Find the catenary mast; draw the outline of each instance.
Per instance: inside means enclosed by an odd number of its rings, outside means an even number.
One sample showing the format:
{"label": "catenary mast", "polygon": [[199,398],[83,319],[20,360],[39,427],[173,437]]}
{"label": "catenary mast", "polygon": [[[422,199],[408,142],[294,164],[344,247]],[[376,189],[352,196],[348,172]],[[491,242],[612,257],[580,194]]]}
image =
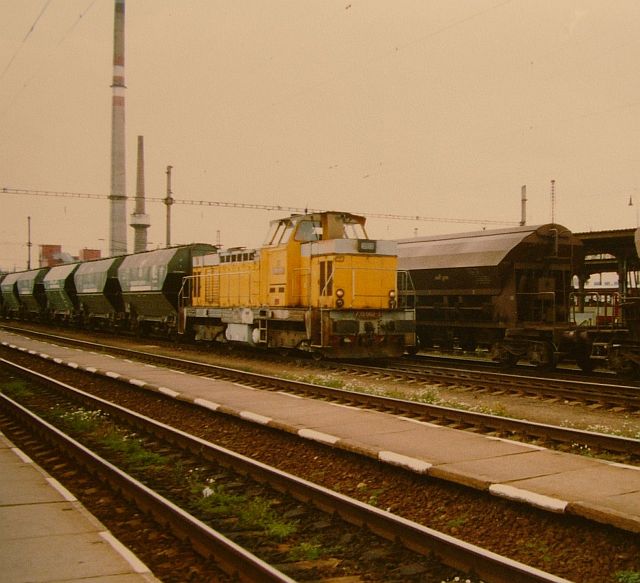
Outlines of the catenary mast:
{"label": "catenary mast", "polygon": [[113,63],[112,103],[111,169],[110,212],[110,227],[109,250],[111,256],[127,253],[126,181],[125,142],[125,98],[124,55],[125,43],[124,35],[125,13],[125,0],[115,0]]}

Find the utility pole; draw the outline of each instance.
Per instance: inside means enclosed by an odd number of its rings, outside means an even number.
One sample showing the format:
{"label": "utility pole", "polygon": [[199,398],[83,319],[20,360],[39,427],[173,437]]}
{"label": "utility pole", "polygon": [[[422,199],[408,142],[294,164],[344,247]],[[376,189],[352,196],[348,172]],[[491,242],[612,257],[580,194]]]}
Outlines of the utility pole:
{"label": "utility pole", "polygon": [[164,200],[164,204],[166,205],[166,247],[171,247],[171,205],[175,202],[172,196],[171,183],[171,176],[172,166],[168,164],[166,172],[167,177],[166,182],[166,196]]}
{"label": "utility pole", "polygon": [[31,235],[31,217],[29,216],[27,217],[28,221],[28,240],[27,245],[28,251],[27,270],[31,270],[31,250],[32,246]]}
{"label": "utility pole", "polygon": [[521,187],[521,217],[520,226],[526,226],[526,215],[527,195],[526,193],[527,189],[526,184]]}

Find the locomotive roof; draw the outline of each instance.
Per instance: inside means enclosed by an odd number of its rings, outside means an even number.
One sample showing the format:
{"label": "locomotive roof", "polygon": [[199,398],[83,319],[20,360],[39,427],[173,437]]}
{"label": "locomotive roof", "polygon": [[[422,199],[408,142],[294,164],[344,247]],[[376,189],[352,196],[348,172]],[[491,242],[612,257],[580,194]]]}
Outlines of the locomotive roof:
{"label": "locomotive roof", "polygon": [[[570,230],[559,224],[544,224],[546,225],[514,227],[510,228],[402,239],[398,241],[398,269],[423,269],[496,266],[500,264],[513,249],[525,242],[536,243],[552,237],[557,233],[561,239],[571,234]],[[572,244],[579,245],[579,241],[572,236]]]}

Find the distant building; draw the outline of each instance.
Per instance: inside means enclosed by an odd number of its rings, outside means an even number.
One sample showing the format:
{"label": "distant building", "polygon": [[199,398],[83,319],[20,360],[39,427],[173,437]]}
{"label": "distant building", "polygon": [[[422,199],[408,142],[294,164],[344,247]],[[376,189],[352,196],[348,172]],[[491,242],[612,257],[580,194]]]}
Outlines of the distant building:
{"label": "distant building", "polygon": [[50,267],[64,263],[61,257],[62,253],[62,249],[61,245],[54,245],[46,244],[44,245],[40,245],[39,258],[39,267]]}
{"label": "distant building", "polygon": [[67,263],[71,263],[77,261],[87,261],[101,258],[101,250],[89,249],[85,248],[80,251],[79,256],[75,256],[63,251],[61,245],[44,244],[46,245],[40,245],[39,262],[39,267],[51,267]]}
{"label": "distant building", "polygon": [[101,257],[101,251],[98,249],[92,249],[84,248],[80,250],[79,259],[81,261],[88,261],[102,258]]}

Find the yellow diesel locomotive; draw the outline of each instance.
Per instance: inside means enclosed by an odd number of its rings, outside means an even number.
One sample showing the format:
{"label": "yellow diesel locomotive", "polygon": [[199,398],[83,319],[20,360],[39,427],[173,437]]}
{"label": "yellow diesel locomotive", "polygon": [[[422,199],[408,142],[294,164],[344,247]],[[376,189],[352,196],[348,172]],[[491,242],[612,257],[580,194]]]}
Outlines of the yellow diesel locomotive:
{"label": "yellow diesel locomotive", "polygon": [[365,358],[401,355],[415,346],[415,315],[413,309],[398,308],[397,299],[397,259],[395,242],[369,239],[366,233],[364,217],[342,212],[322,212],[290,216],[272,222],[264,244],[260,249],[231,248],[193,258],[192,274],[185,278],[180,295],[179,333],[192,336],[196,340],[234,343],[284,350],[294,349],[308,352],[317,357],[342,358]]}

